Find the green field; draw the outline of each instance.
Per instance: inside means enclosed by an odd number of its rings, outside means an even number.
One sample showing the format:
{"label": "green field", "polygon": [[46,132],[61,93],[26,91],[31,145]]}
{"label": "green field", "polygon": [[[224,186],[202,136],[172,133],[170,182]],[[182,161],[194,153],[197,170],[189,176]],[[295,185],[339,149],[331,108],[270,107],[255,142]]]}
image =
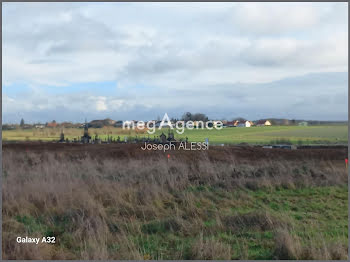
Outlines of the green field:
{"label": "green field", "polygon": [[[205,141],[205,138],[209,138],[209,141],[214,144],[237,144],[241,143],[258,144],[268,144],[289,142],[293,144],[347,144],[348,140],[348,127],[344,125],[342,126],[335,125],[333,126],[273,126],[267,127],[233,128],[224,128],[220,130],[195,129],[191,130],[185,130],[184,134],[179,135],[175,131],[175,138],[178,139],[188,137],[188,141],[199,142]],[[3,141],[21,141],[28,140],[33,141],[38,140],[47,141],[58,140],[61,132],[59,129],[47,129],[41,130],[9,130],[2,131]],[[90,136],[97,135],[104,140],[109,136],[116,138],[120,136],[122,140],[125,136],[132,137],[147,137],[149,133],[143,132],[137,132],[129,130],[124,130],[120,128],[103,128],[99,129],[89,129]],[[65,137],[69,139],[78,138],[82,135],[83,129],[64,129]],[[150,135],[151,138],[158,136],[163,132],[167,135],[167,129],[158,130],[154,135]]]}
{"label": "green field", "polygon": [[269,127],[231,128],[225,128],[221,130],[207,130],[203,129],[193,130],[186,130],[183,135],[175,135],[175,137],[188,137],[190,141],[204,141],[207,136],[211,143],[236,144],[242,143],[257,144],[263,144],[276,142],[276,140],[290,140],[291,143],[296,144],[300,143],[307,144],[321,144],[326,143],[324,144],[335,143],[333,144],[347,143],[348,127],[346,126],[312,126],[308,127],[298,126],[273,126]]}

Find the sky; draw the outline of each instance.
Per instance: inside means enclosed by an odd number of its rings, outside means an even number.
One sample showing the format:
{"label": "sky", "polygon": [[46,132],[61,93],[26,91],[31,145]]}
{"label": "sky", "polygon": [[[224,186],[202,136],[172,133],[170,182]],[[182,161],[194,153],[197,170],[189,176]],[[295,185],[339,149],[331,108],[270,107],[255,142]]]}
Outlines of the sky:
{"label": "sky", "polygon": [[348,120],[348,3],[172,3],[2,3],[2,111],[3,123],[19,123],[22,117],[27,123],[55,121],[82,122],[88,120],[110,118],[116,120],[150,120],[160,118],[166,113],[171,117],[177,118],[187,111],[204,113],[211,119],[232,119],[242,117],[252,120],[264,118],[279,118],[317,120]]}

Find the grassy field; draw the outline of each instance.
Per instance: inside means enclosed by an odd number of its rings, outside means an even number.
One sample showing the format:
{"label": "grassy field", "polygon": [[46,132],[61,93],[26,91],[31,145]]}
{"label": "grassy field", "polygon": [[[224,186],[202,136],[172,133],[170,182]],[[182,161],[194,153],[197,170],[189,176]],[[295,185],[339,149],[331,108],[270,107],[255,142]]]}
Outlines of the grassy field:
{"label": "grassy field", "polygon": [[[24,144],[28,151],[20,150],[17,144],[7,144],[3,149],[3,259],[10,259],[154,259],[313,259],[325,260],[336,259],[347,260],[348,230],[348,208],[347,171],[343,162],[344,149],[326,150],[268,151],[261,149],[238,148],[216,147],[202,154],[192,152],[174,153],[169,162],[161,152],[141,153],[137,145],[121,145],[125,150],[117,156],[111,154],[118,146],[102,145],[110,153],[103,155],[95,151],[100,145],[76,145],[74,152],[71,145],[43,144],[41,152]],[[55,236],[58,244],[20,245],[15,243],[16,236],[27,236],[34,237]]]}
{"label": "grassy field", "polygon": [[190,141],[204,141],[207,136],[210,142],[214,143],[235,144],[241,143],[258,144],[274,143],[277,140],[290,140],[291,143],[296,144],[301,143],[305,144],[316,143],[347,143],[348,126],[312,126],[308,127],[296,126],[272,126],[270,127],[233,128],[225,128],[221,130],[207,130],[203,129],[191,130],[186,130],[183,135],[176,135],[176,137],[188,137]]}
{"label": "grassy field", "polygon": [[[180,135],[175,132],[175,139],[188,137],[189,141],[198,142],[203,142],[208,137],[210,142],[216,144],[237,144],[241,143],[258,144],[269,144],[288,141],[293,144],[347,144],[348,140],[348,126],[272,126],[270,127],[233,128],[225,128],[221,130],[209,130],[203,129],[185,130],[184,134]],[[39,140],[45,141],[58,140],[61,132],[59,129],[47,129],[41,130],[20,130],[2,131],[3,141],[10,141]],[[98,129],[89,129],[90,136],[95,136],[97,133],[100,138],[105,139],[109,136],[116,138],[120,136],[123,141],[124,136],[139,137],[148,136],[146,132],[135,131],[118,128],[109,127]],[[66,138],[72,139],[81,137],[83,129],[65,129],[64,131]],[[156,136],[160,135],[162,131],[157,130]],[[167,134],[167,130],[163,129],[164,133]],[[149,135],[152,139],[154,135]]]}

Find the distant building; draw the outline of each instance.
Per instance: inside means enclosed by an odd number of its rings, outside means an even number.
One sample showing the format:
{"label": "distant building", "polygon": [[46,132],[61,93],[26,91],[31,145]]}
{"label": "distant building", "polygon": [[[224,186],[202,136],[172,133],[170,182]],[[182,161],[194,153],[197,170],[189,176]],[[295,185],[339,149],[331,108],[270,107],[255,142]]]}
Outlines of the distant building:
{"label": "distant building", "polygon": [[242,121],[238,122],[237,127],[251,127],[251,122],[246,120],[247,121]]}
{"label": "distant building", "polygon": [[298,126],[308,126],[308,122],[304,121],[303,121],[299,123]]}
{"label": "distant building", "polygon": [[271,122],[268,120],[259,120],[256,124],[256,126],[271,126]]}
{"label": "distant building", "polygon": [[235,120],[231,121],[227,121],[226,124],[227,127],[237,127],[237,126],[239,122],[238,120]]}
{"label": "distant building", "polygon": [[227,121],[226,126],[229,127],[234,127],[234,121]]}
{"label": "distant building", "polygon": [[46,126],[52,128],[58,127],[56,126],[59,125],[55,122],[49,122],[49,124],[48,122]]}

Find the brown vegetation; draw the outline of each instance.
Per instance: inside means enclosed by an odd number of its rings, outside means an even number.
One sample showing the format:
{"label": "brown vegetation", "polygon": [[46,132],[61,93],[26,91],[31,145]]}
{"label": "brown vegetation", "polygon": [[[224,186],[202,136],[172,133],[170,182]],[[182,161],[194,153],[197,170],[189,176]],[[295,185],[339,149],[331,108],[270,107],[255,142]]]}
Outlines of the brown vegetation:
{"label": "brown vegetation", "polygon": [[[342,158],[346,153],[343,149],[294,151],[282,150],[267,150],[247,148],[212,148],[207,152],[172,152],[169,161],[162,152],[144,152],[139,149],[140,145],[88,145],[30,144],[5,144],[3,151],[3,258],[8,259],[213,259],[230,259],[234,254],[241,258],[248,258],[245,243],[239,243],[240,249],[235,251],[230,245],[212,237],[219,232],[238,232],[244,229],[262,232],[267,231],[275,232],[274,258],[285,259],[346,259],[346,247],[336,243],[313,246],[302,244],[300,240],[292,235],[293,226],[289,218],[262,210],[254,211],[243,214],[230,214],[222,212],[250,200],[250,195],[245,190],[285,188],[302,188],[306,186],[326,186],[347,184],[347,177]],[[58,243],[54,245],[41,244],[37,245],[16,244],[15,236],[41,236],[45,234],[56,236]],[[153,237],[164,234],[175,237],[167,237],[168,246],[162,249],[163,244]],[[205,194],[191,189],[208,188],[216,192]],[[150,253],[149,243],[155,243],[157,252]],[[226,195],[236,193],[235,199]],[[209,221],[210,226],[206,226],[203,221]],[[182,240],[174,239],[180,234]],[[212,208],[212,202],[217,206]]]}
{"label": "brown vegetation", "polygon": [[343,260],[347,258],[347,248],[344,244],[338,243],[327,244],[326,242],[321,239],[319,240],[322,242],[321,245],[312,245],[313,243],[303,247],[299,238],[291,235],[287,230],[283,229],[278,229],[276,233],[275,240],[276,245],[275,252],[276,259],[302,260]]}

